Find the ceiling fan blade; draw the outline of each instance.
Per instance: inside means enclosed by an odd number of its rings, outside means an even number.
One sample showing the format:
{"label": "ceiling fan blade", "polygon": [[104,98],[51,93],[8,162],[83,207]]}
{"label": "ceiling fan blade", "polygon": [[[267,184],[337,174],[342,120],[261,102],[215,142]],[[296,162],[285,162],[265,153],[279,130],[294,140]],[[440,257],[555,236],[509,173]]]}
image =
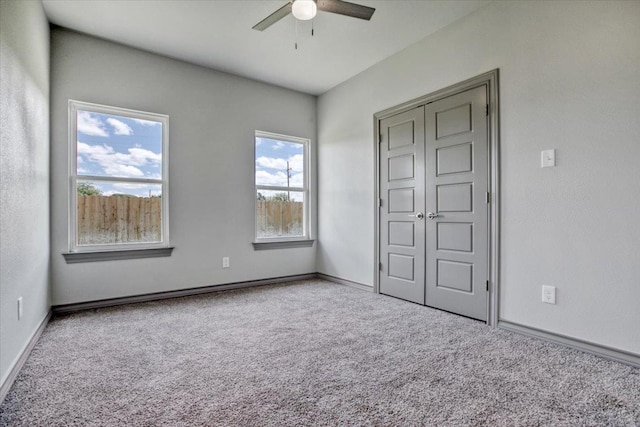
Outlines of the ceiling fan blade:
{"label": "ceiling fan blade", "polygon": [[266,29],[280,20],[291,13],[292,7],[292,2],[290,2],[285,5],[261,21],[252,28],[255,30],[262,31]]}
{"label": "ceiling fan blade", "polygon": [[347,16],[366,20],[370,20],[376,9],[370,7],[339,0],[317,0],[317,8],[322,11],[339,14]]}

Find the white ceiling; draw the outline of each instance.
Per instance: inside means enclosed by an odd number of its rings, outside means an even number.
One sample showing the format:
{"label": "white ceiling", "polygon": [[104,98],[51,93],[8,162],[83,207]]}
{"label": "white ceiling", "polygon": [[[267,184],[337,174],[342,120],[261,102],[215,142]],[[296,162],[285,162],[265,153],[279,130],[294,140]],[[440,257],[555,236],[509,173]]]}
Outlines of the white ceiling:
{"label": "white ceiling", "polygon": [[315,36],[311,37],[311,21],[298,21],[298,49],[293,49],[296,38],[296,20],[290,15],[262,32],[251,29],[255,24],[285,4],[288,0],[43,0],[45,12],[52,23],[85,33],[200,65],[312,94],[320,94],[443,27],[487,4],[491,0],[357,0],[353,2],[377,8],[370,22],[320,11],[314,20]]}

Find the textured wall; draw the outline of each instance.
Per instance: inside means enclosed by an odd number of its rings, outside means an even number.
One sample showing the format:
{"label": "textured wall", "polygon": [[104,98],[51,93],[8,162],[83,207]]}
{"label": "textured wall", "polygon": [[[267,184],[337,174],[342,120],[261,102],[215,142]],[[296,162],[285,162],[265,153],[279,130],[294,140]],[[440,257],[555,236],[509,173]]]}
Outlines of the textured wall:
{"label": "textured wall", "polygon": [[[0,249],[0,384],[4,383],[6,376],[49,309],[49,28],[40,1],[1,0],[0,5]],[[20,296],[24,300],[24,315],[19,322],[17,315],[17,300]]]}
{"label": "textured wall", "polygon": [[[640,354],[640,172],[640,2],[495,2],[384,61],[321,96],[318,105],[319,171],[319,272],[369,284],[373,283],[374,160],[373,113],[499,67],[500,71],[502,208],[500,318]],[[540,169],[540,150],[557,148],[557,168]],[[558,287],[558,305],[541,304],[542,284]]]}
{"label": "textured wall", "polygon": [[[54,305],[314,272],[316,268],[316,248],[287,249],[254,251],[251,243],[254,239],[254,185],[253,181],[254,131],[258,130],[311,138],[311,152],[315,153],[316,125],[316,98],[311,96],[192,65],[57,28],[52,33],[52,299]],[[67,100],[72,99],[169,115],[170,221],[171,244],[175,247],[172,257],[66,265],[61,254],[67,250],[68,145]],[[231,268],[222,270],[222,256],[231,257]],[[309,174],[315,179],[315,165]],[[316,212],[314,198],[311,211]]]}

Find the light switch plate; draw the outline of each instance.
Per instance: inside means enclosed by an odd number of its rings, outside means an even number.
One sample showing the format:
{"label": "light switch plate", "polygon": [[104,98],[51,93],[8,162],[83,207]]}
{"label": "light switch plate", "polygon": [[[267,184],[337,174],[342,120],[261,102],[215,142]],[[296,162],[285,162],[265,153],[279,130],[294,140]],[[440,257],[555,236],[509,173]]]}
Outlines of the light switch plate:
{"label": "light switch plate", "polygon": [[556,165],[555,162],[555,149],[551,149],[547,150],[543,150],[541,153],[541,166],[542,168],[549,167],[553,167]]}

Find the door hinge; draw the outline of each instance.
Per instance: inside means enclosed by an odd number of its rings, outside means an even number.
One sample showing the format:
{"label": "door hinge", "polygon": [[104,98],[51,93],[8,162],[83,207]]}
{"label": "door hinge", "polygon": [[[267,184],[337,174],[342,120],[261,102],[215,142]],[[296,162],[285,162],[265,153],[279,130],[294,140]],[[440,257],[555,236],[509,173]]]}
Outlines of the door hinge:
{"label": "door hinge", "polygon": [[380,197],[378,200],[378,207],[382,207],[383,203],[382,199]]}
{"label": "door hinge", "polygon": [[486,203],[489,204],[490,202],[490,192],[486,192]]}
{"label": "door hinge", "polygon": [[383,269],[383,265],[380,261],[379,266],[379,270],[382,271]]}
{"label": "door hinge", "polygon": [[380,133],[379,136],[379,143],[382,143],[383,139],[383,133]]}
{"label": "door hinge", "polygon": [[489,106],[487,103],[486,108],[486,116],[490,115],[489,114]]}
{"label": "door hinge", "polygon": [[486,291],[488,292],[490,288],[489,280],[487,280],[486,283]]}

